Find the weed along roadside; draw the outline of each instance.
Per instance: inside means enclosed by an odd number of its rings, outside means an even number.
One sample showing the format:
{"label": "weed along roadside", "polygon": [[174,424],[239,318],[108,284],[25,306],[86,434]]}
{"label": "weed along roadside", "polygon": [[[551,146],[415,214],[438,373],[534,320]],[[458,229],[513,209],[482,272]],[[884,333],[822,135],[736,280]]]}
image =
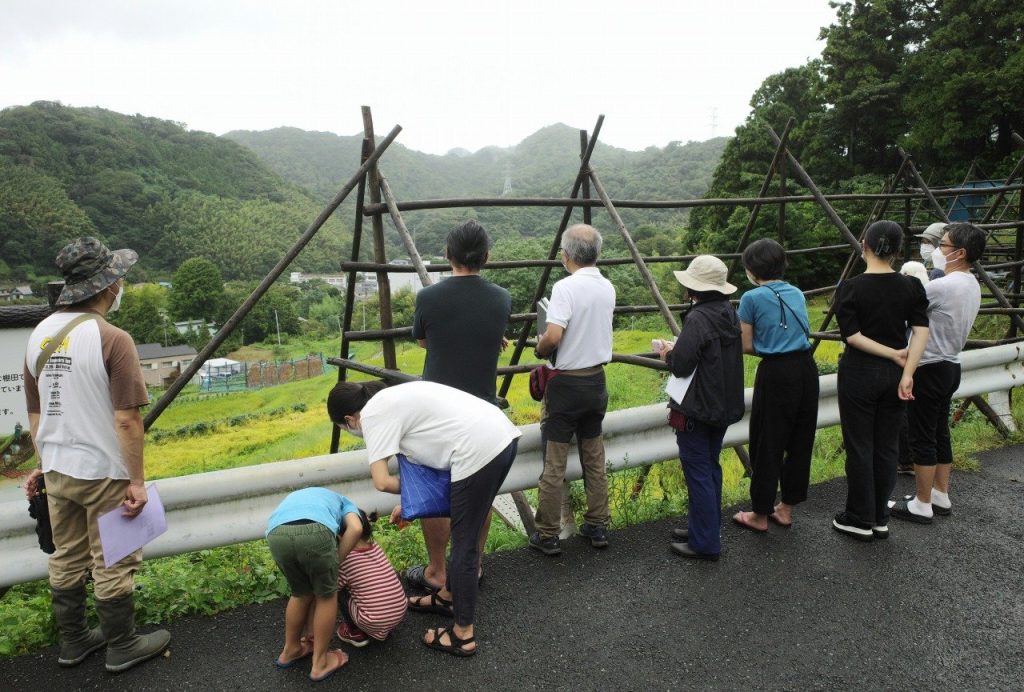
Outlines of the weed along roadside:
{"label": "weed along roadside", "polygon": [[[325,397],[336,380],[336,373],[329,372],[320,377],[261,389],[211,397],[188,395],[168,409],[149,433],[146,462],[154,479],[257,464],[324,453],[330,442],[331,427],[324,413]],[[146,561],[137,577],[139,623],[168,623],[185,614],[211,614],[245,604],[264,602],[287,595],[287,587],[263,541],[259,541]],[[670,460],[644,468],[627,469],[608,475],[613,529],[686,513],[687,498],[678,460]],[[48,586],[44,580],[12,587],[0,602],[0,656],[20,655],[56,643]],[[615,364],[607,367],[612,409],[624,409],[664,401],[662,374]],[[970,455],[1006,443],[972,406],[952,431],[957,470],[970,471],[977,468]],[[423,562],[427,558],[421,531],[411,528],[401,530],[380,519],[373,533],[396,569]],[[843,475],[844,460],[839,429],[834,427],[817,431],[811,482],[818,483]],[[733,449],[723,452],[723,504],[732,505],[748,499],[749,482]],[[524,378],[517,378],[509,392],[510,416],[518,425],[537,421],[540,407],[529,398]],[[488,552],[525,547],[526,537],[498,520],[493,522],[486,546]],[[660,332],[617,332],[616,350],[638,351]],[[823,343],[816,354],[820,370],[830,373],[838,356],[839,344]],[[423,350],[409,347],[401,355],[401,369],[415,373],[422,369]],[[584,503],[582,481],[572,483],[570,499],[579,519]],[[746,386],[752,383],[756,360],[746,359]],[[1013,413],[1019,425],[1024,424],[1024,403],[1017,401]],[[355,447],[357,441],[346,435],[344,441]]]}

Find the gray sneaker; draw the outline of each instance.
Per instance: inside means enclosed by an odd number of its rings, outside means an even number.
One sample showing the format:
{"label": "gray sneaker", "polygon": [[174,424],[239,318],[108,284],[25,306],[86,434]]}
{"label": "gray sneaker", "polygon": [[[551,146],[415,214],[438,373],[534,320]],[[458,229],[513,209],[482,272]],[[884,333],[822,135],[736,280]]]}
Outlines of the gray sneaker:
{"label": "gray sneaker", "polygon": [[592,547],[597,548],[606,548],[608,545],[606,530],[603,526],[595,526],[585,523],[579,528],[579,535],[584,538],[589,539]]}
{"label": "gray sneaker", "polygon": [[542,537],[539,531],[533,533],[529,539],[529,546],[534,549],[539,551],[549,556],[555,556],[561,553],[560,541],[558,536],[546,537]]}

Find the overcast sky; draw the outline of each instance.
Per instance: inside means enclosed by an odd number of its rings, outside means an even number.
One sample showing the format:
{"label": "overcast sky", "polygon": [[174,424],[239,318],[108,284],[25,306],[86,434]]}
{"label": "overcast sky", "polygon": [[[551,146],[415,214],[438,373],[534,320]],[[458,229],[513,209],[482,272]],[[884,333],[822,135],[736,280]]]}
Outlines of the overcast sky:
{"label": "overcast sky", "polygon": [[606,115],[601,141],[629,149],[731,134],[748,114],[750,96],[766,76],[820,55],[819,29],[835,19],[827,0],[488,1],[296,0],[0,0],[0,108],[50,99],[74,106],[96,106],[183,122],[190,128],[220,134],[235,129],[264,130],[284,125],[347,134],[361,132],[360,105],[372,105],[378,135],[400,122],[404,129],[398,141],[414,149],[441,154],[454,147],[510,146],[541,127],[559,122],[590,130],[599,114]]}

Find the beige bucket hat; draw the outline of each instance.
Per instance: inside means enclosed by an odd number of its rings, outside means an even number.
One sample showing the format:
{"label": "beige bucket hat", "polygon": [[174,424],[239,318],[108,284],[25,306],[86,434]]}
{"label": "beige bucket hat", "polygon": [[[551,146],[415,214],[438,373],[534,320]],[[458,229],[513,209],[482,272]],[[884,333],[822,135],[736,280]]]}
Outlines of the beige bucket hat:
{"label": "beige bucket hat", "polygon": [[716,291],[727,295],[735,292],[737,287],[727,282],[728,270],[724,262],[716,257],[709,255],[700,255],[693,259],[686,270],[678,270],[673,272],[676,279],[685,287],[694,291]]}

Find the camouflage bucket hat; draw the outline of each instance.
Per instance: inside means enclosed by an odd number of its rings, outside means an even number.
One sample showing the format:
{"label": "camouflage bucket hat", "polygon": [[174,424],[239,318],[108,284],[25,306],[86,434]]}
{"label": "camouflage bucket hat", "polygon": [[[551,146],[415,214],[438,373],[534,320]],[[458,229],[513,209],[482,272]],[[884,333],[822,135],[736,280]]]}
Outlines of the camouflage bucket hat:
{"label": "camouflage bucket hat", "polygon": [[138,259],[138,253],[129,249],[111,251],[104,244],[94,237],[83,237],[64,247],[58,254],[55,260],[55,264],[64,276],[65,285],[56,303],[57,307],[77,303],[96,295],[125,275]]}

